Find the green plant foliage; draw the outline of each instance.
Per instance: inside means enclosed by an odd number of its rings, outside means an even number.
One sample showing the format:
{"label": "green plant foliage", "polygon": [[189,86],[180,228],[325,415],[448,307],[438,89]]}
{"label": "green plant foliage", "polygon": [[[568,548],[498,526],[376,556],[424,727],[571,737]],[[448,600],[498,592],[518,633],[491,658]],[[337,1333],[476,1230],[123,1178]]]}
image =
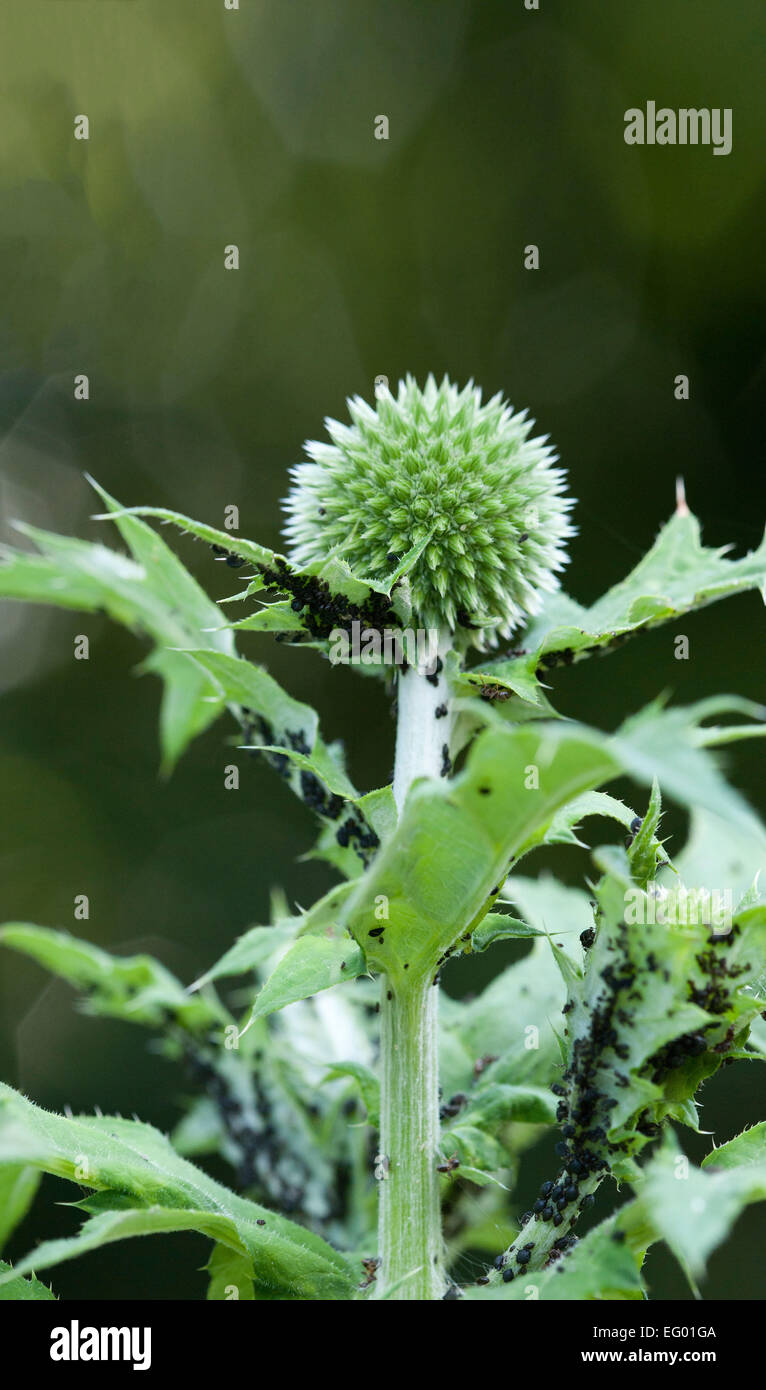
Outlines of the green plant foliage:
{"label": "green plant foliage", "polygon": [[466,1092],[470,1095],[477,1082],[545,1086],[553,1082],[562,1064],[559,1036],[563,1030],[561,1011],[566,1000],[566,986],[549,941],[545,938],[545,925],[566,920],[567,933],[556,937],[574,964],[582,958],[578,934],[592,924],[592,914],[585,894],[545,879],[535,882],[514,874],[506,887],[541,937],[523,958],[500,973],[476,998],[465,1004],[455,1004],[443,1015],[441,1068],[444,1079],[444,1093]]}
{"label": "green plant foliage", "polygon": [[[36,545],[38,553],[2,549],[0,569],[0,596],[91,611],[104,610],[116,621],[151,638],[154,646],[143,668],[161,676],[165,686],[160,721],[163,767],[169,772],[191,739],[204,731],[221,714],[224,703],[210,679],[179,652],[181,648],[203,646],[228,654],[234,649],[231,634],[222,630],[220,613],[179,560],[151,528],[135,518],[119,516],[117,524],[130,552],[130,558],[102,545],[73,540],[26,525],[18,528]],[[119,505],[94,483],[112,513]]]}
{"label": "green plant foliage", "polygon": [[97,1214],[89,1216],[77,1235],[45,1243],[0,1278],[0,1287],[15,1277],[40,1270],[121,1239],[160,1232],[197,1230],[250,1261],[253,1283],[280,1297],[333,1299],[353,1296],[353,1283],[347,1261],[311,1232],[229,1191],[175,1153],[169,1141],[151,1126],[114,1117],[79,1117],[70,1119],[46,1113],[4,1084],[0,1088],[0,1163],[29,1164],[107,1195],[106,1203],[97,1203]]}
{"label": "green plant foliage", "polygon": [[34,1200],[39,1184],[40,1175],[34,1168],[26,1165],[17,1166],[8,1165],[0,1168],[0,1251],[4,1247],[16,1227],[22,1220]]}
{"label": "green plant foliage", "polygon": [[483,952],[497,942],[503,940],[531,938],[542,934],[535,928],[511,915],[498,912],[489,912],[472,932],[470,938],[470,949],[476,952]]}
{"label": "green plant foliage", "polygon": [[630,1236],[647,1243],[647,1232],[652,1240],[663,1240],[694,1278],[704,1273],[708,1257],[726,1237],[742,1211],[751,1203],[766,1199],[766,1144],[762,1124],[708,1155],[699,1169],[687,1161],[676,1141],[667,1135],[663,1145],[646,1166],[636,1198],[620,1217],[620,1226]]}
{"label": "green plant foliage", "polygon": [[[178,527],[185,533],[205,541],[230,561],[250,564],[254,572],[245,589],[237,598],[244,599],[266,592],[272,596],[289,595],[289,601],[278,597],[258,612],[233,625],[244,630],[304,634],[309,645],[326,649],[329,632],[327,621],[338,627],[347,626],[355,619],[366,625],[384,617],[394,624],[411,620],[411,610],[407,588],[401,586],[419,559],[428,541],[428,536],[407,550],[381,580],[362,578],[338,552],[304,566],[293,565],[282,555],[227,531],[222,531],[168,509],[151,507],[122,509],[110,518],[120,523],[122,518],[151,517]],[[318,615],[319,607],[326,607],[324,621]]]}
{"label": "green plant foliage", "polygon": [[663,708],[661,701],[651,704],[625,722],[615,735],[615,752],[632,778],[651,784],[655,777],[661,780],[663,791],[683,805],[703,807],[726,820],[739,830],[766,840],[766,831],[739,793],[726,782],[714,758],[706,749],[722,744],[765,735],[766,723],[740,724],[709,728],[701,726],[703,720],[721,713],[734,713],[762,722],[766,709],[747,701],[723,695],[688,707]]}
{"label": "green plant foliage", "polygon": [[329,1081],[342,1077],[351,1077],[357,1084],[359,1093],[366,1109],[368,1122],[373,1128],[377,1128],[379,1123],[380,1103],[380,1085],[377,1077],[371,1069],[357,1062],[352,1061],[335,1064],[323,1079]]}
{"label": "green plant foliage", "polygon": [[759,875],[763,875],[763,887],[766,888],[766,841],[760,823],[746,831],[740,824],[734,827],[723,817],[696,805],[691,812],[688,840],[673,860],[682,880],[692,886],[709,882],[713,866],[717,881],[731,886],[732,893],[737,901],[758,881]]}
{"label": "green plant foliage", "polygon": [[[208,1301],[229,1301],[233,1298],[245,1301],[253,1301],[256,1297],[253,1276],[252,1263],[248,1256],[221,1244],[215,1244],[206,1268],[210,1275],[207,1297]],[[258,1299],[270,1298],[268,1294],[260,1291]]]}
{"label": "green plant foliage", "polygon": [[[45,1171],[80,1185],[79,1229],[0,1269],[0,1298],[53,1298],[34,1274],[115,1241],[155,1232],[193,1230],[210,1238],[207,1299],[295,1300],[375,1298],[377,1209],[390,1166],[393,1102],[380,1011],[439,996],[437,1101],[435,1054],[429,1063],[433,1118],[441,1110],[429,1181],[444,1210],[449,1277],[462,1285],[480,1257],[489,1273],[462,1294],[470,1300],[633,1300],[647,1296],[642,1260],[651,1243],[664,1241],[695,1285],[746,1205],[766,1198],[766,1124],[762,1118],[693,1167],[680,1150],[675,1128],[699,1129],[700,1088],[724,1064],[766,1061],[766,829],[724,774],[715,750],[766,733],[765,707],[725,695],[680,708],[655,699],[610,733],[559,716],[544,693],[547,673],[723,597],[766,586],[766,543],[739,561],[701,546],[699,524],[682,506],[632,573],[587,610],[562,593],[550,596],[513,653],[470,670],[461,661],[472,627],[458,633],[439,676],[450,716],[442,774],[415,778],[397,810],[391,786],[358,791],[339,746],[323,742],[316,711],[286,693],[264,667],[237,654],[234,633],[273,634],[326,652],[333,627],[404,625],[441,584],[449,517],[400,521],[406,545],[383,552],[377,528],[348,556],[341,544],[300,566],[256,543],[162,508],[123,508],[97,486],[127,553],[25,527],[37,551],[3,551],[0,596],[106,613],[153,644],[143,667],[162,676],[161,741],[164,770],[225,709],[237,720],[242,748],[255,750],[317,816],[320,834],[311,855],[332,865],[339,881],[306,911],[276,894],[270,923],[251,926],[189,987],[149,955],[118,956],[62,931],[15,921],[0,927],[0,941],[71,984],[86,1012],[141,1026],[186,1071],[188,1094],[171,1140],[138,1120],[48,1114],[7,1086],[0,1086],[0,1244],[19,1231]],[[238,574],[245,618],[230,624],[144,518],[173,524],[207,545]],[[456,999],[432,988],[456,955],[487,952],[500,941],[515,956],[474,998]],[[527,1151],[556,1128],[556,1171],[530,1212],[518,1211],[516,1188]],[[620,1184],[625,1204],[577,1242],[579,1223],[597,1189]],[[663,833],[663,799],[689,812],[689,837],[679,850]],[[545,862],[556,845],[580,875],[573,886],[552,879]],[[507,606],[495,614],[475,612],[479,644],[503,627]],[[382,1295],[397,1298],[422,1273],[413,1259]],[[228,1162],[235,1192],[188,1160]],[[728,891],[728,917],[706,915],[712,884]],[[473,582],[458,543],[449,553],[469,592]],[[623,776],[640,789],[619,799],[603,789]],[[503,521],[490,499],[482,497],[486,525]],[[505,596],[523,607],[518,573]],[[371,579],[356,571],[372,544]],[[439,439],[447,418],[430,420]]]}
{"label": "green plant foliage", "polygon": [[550,595],[540,616],[531,624],[524,637],[524,653],[484,664],[480,671],[469,673],[468,680],[480,693],[507,690],[534,704],[541,700],[540,684],[549,670],[609,650],[641,631],[677,618],[727,596],[754,589],[760,591],[766,601],[766,535],[758,548],[739,560],[726,560],[727,547],[712,549],[702,545],[700,522],[683,506],[661,529],[653,547],[628,576],[586,609],[561,592]]}
{"label": "green plant foliage", "polygon": [[702,1161],[702,1168],[712,1172],[716,1172],[733,1169],[739,1169],[751,1164],[758,1166],[766,1162],[766,1121],[753,1126],[731,1140],[717,1147]]}
{"label": "green plant foliage", "polygon": [[341,982],[354,979],[366,970],[365,955],[348,934],[335,940],[326,937],[309,935],[300,938],[290,946],[278,963],[256,998],[251,1015],[251,1023],[292,1003],[312,996]]}
{"label": "green plant foliage", "polygon": [[232,1023],[231,1016],[212,998],[190,995],[177,979],[157,961],[148,955],[117,957],[68,933],[21,923],[8,923],[0,928],[0,942],[30,956],[46,968],[84,992],[89,1012],[120,1018],[150,1026],[164,1023],[171,1019],[188,1031],[198,1032]]}
{"label": "green plant foliage", "polygon": [[[722,709],[752,714],[761,709],[739,700],[706,701],[685,711],[652,707],[627,722],[612,739],[582,726],[537,723],[489,730],[475,741],[464,772],[448,785],[424,785],[413,789],[398,828],[347,905],[344,916],[373,967],[396,976],[407,966],[417,972],[437,966],[469,935],[513,864],[542,843],[572,842],[571,826],[588,814],[605,813],[627,819],[614,800],[582,801],[584,788],[614,779],[623,770],[652,785],[661,769],[668,790],[685,805],[697,803],[714,808],[753,833],[759,824],[740,796],[725,784],[704,744],[712,742],[711,731],[699,728],[699,720]],[[663,854],[654,836],[659,813],[655,800],[639,843],[644,877]],[[749,736],[751,726],[735,726],[725,731],[725,737]],[[539,785],[529,784],[530,769],[539,771]],[[386,917],[375,907],[384,902]]]}
{"label": "green plant foliage", "polygon": [[265,966],[276,952],[283,949],[298,936],[308,933],[322,933],[337,937],[340,908],[352,885],[344,883],[333,888],[306,912],[293,916],[281,917],[271,926],[254,926],[241,936],[227,952],[191,988],[198,989],[205,984],[224,977],[257,971]]}
{"label": "green plant foliage", "polygon": [[[766,961],[766,911],[743,932],[736,915],[731,936],[710,944],[710,926],[651,924],[650,900],[645,894],[639,899],[641,928],[633,931],[624,922],[624,887],[608,877],[598,886],[595,943],[590,949],[582,980],[570,983],[566,1081],[568,1122],[574,1125],[573,1153],[582,1145],[600,1154],[602,1144],[630,1153],[642,1148],[665,1117],[695,1123],[692,1098],[701,1080],[717,1068],[736,1037],[758,1013],[766,999],[750,993],[754,967]],[[604,1141],[585,1140],[579,1136],[598,1128],[604,1131]],[[594,1089],[599,1097],[591,1103],[583,1098]]]}
{"label": "green plant foliage", "polygon": [[14,1271],[11,1266],[0,1260],[0,1276],[7,1278],[7,1282],[0,1284],[0,1301],[6,1300],[21,1301],[56,1301],[56,1297],[51,1290],[33,1276],[26,1278],[19,1276],[14,1276]]}
{"label": "green plant foliage", "polygon": [[[545,1223],[543,1208],[529,1216],[506,1254],[508,1268],[526,1243],[531,1250],[529,1271],[543,1270],[576,1225],[583,1203],[608,1175],[636,1184],[642,1193],[643,1173],[634,1159],[673,1120],[697,1129],[696,1091],[724,1060],[742,1055],[751,1025],[758,1020],[766,1002],[766,904],[744,896],[729,928],[719,931],[687,910],[677,922],[669,906],[678,907],[679,897],[657,898],[655,881],[645,888],[645,856],[636,834],[628,852],[595,852],[594,858],[607,870],[595,889],[594,914],[581,964],[558,949],[553,954],[567,988],[562,1069],[552,1088],[559,1099],[556,1116],[564,1137],[557,1148],[562,1168],[552,1184],[565,1197],[556,1227]],[[690,1246],[686,1263],[693,1273],[700,1273],[703,1261],[697,1249]],[[721,1234],[729,1214],[740,1210],[734,1197],[721,1204]],[[749,1201],[760,1198],[759,1170],[745,1189]],[[644,823],[650,826],[660,813],[656,788]],[[760,1131],[747,1152],[757,1168],[761,1160]],[[632,851],[638,876],[631,876]],[[655,1238],[668,1239],[663,1227]]]}
{"label": "green plant foliage", "polygon": [[[202,994],[191,995],[160,964],[149,957],[115,957],[63,933],[9,923],[1,940],[39,961],[83,992],[86,1011],[138,1024],[159,1034],[162,1053],[182,1061],[190,1075],[208,1092],[205,1099],[196,1102],[176,1128],[173,1140],[178,1150],[188,1156],[220,1152],[256,1197],[278,1204],[288,1203],[316,1228],[337,1236],[332,1192],[336,1176],[349,1161],[348,1128],[329,1093],[318,1106],[314,1091],[322,1075],[321,1066],[304,1066],[299,1048],[306,1046],[307,1033],[316,1049],[331,1058],[334,1054],[321,1034],[313,1037],[305,1022],[295,1021],[299,1047],[297,1052],[292,1027],[283,1028],[277,1037],[263,1038],[256,1026],[237,1044],[238,1026],[208,985]],[[331,902],[339,894],[336,888],[308,913],[252,931],[260,946],[231,968],[267,981],[271,962],[300,929],[323,931],[333,916]],[[33,1179],[32,1197],[39,1175],[28,1169],[23,1191]],[[10,1187],[17,1181],[17,1170],[2,1170]],[[315,1118],[307,1120],[308,1105],[313,1107]],[[359,949],[349,940],[349,956]],[[358,1028],[360,1009],[353,1013]]]}
{"label": "green plant foliage", "polygon": [[[605,741],[582,729],[572,732],[557,725],[488,731],[477,740],[464,773],[449,784],[425,784],[412,790],[397,830],[347,905],[344,915],[372,967],[399,978],[407,965],[415,973],[432,969],[455,948],[462,933],[469,939],[473,923],[506,875],[511,862],[521,856],[539,827],[547,826],[558,809],[584,789],[617,774],[619,766],[607,750]],[[531,765],[541,766],[539,789],[525,792],[525,777]],[[377,900],[387,905],[387,918],[376,915]]]}

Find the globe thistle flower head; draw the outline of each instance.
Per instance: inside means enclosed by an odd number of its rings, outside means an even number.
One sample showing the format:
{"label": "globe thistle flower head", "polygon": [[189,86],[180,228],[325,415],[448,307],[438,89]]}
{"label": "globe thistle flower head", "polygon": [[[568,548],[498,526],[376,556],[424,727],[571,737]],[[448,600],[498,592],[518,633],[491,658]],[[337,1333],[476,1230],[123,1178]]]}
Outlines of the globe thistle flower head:
{"label": "globe thistle flower head", "polygon": [[558,573],[566,562],[565,541],[574,533],[568,516],[573,501],[563,495],[564,471],[554,466],[557,456],[544,437],[530,438],[534,425],[526,411],[516,413],[498,394],[483,404],[480,390],[471,382],[461,391],[446,378],[438,385],[430,375],[422,391],[409,375],[394,394],[378,387],[374,408],[358,397],[348,400],[350,424],[326,420],[329,441],[306,443],[307,459],[292,468],[293,485],[285,504],[291,561],[301,566],[326,558],[331,552],[343,557],[357,576],[379,580],[388,576],[399,559],[418,546],[422,549],[409,574],[413,619],[419,626],[451,629],[465,645],[492,646],[540,608],[543,594],[558,587]]}

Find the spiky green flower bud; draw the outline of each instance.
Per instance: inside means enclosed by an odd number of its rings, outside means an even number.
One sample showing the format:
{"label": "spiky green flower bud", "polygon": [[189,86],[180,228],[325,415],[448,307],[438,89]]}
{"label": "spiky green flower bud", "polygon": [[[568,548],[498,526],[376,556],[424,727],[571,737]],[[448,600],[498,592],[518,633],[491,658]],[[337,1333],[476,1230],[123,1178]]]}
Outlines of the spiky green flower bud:
{"label": "spiky green flower bud", "polygon": [[292,560],[303,566],[336,552],[361,576],[380,580],[390,573],[397,559],[419,545],[424,547],[409,575],[414,620],[423,627],[447,627],[478,646],[494,644],[540,608],[543,593],[558,587],[557,573],[566,562],[565,541],[574,532],[568,517],[573,500],[563,496],[564,476],[545,437],[529,438],[534,424],[525,411],[516,413],[497,395],[482,405],[480,389],[470,383],[461,391],[445,378],[439,387],[430,375],[422,391],[411,376],[399,384],[397,397],[379,387],[374,408],[358,397],[348,401],[350,426],[329,419],[325,424],[332,442],[308,442],[305,447],[309,459],[291,469],[294,483],[285,505]]}

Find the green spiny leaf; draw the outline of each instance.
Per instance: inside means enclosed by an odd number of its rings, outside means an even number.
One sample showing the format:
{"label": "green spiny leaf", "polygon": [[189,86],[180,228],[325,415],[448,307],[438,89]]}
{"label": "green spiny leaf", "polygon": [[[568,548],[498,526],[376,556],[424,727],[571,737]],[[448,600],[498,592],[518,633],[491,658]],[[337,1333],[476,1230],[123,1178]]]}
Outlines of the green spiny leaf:
{"label": "green spiny leaf", "polygon": [[314,904],[307,912],[284,918],[280,917],[269,927],[255,926],[240,936],[219,961],[189,988],[195,990],[218,978],[258,971],[272,958],[298,936],[311,933],[326,933],[333,937],[339,934],[339,917],[340,909],[351,888],[351,884],[343,883],[334,887]]}
{"label": "green spiny leaf", "polygon": [[[101,545],[75,540],[25,525],[18,527],[37,546],[39,554],[3,549],[0,570],[0,596],[90,611],[105,610],[115,621],[151,637],[156,647],[142,668],[157,672],[166,684],[160,720],[164,770],[169,771],[190,740],[207,727],[222,711],[223,705],[209,679],[185,657],[170,649],[203,646],[229,654],[234,649],[231,634],[221,630],[220,612],[161,539],[148,526],[132,517],[119,521],[123,537],[131,549],[131,559]],[[98,488],[111,510],[119,505]]]}
{"label": "green spiny leaf", "polygon": [[21,1301],[56,1301],[56,1297],[51,1290],[33,1276],[26,1278],[16,1274],[13,1268],[5,1262],[0,1260],[0,1274],[8,1280],[0,1285],[0,1301],[8,1300]]}
{"label": "green spiny leaf", "polygon": [[[252,1260],[255,1287],[289,1297],[330,1299],[354,1297],[354,1288],[347,1262],[320,1237],[230,1191],[175,1153],[167,1139],[151,1126],[114,1117],[68,1118],[45,1112],[5,1085],[0,1084],[0,1165],[26,1163],[102,1192],[135,1199],[133,1208],[108,1209],[90,1218],[77,1236],[45,1243],[16,1265],[13,1277],[47,1267],[125,1237],[162,1231],[197,1230]],[[12,1277],[7,1274],[0,1277],[0,1286]]]}
{"label": "green spiny leaf", "polygon": [[250,1020],[245,1031],[257,1020],[300,1000],[305,999],[345,981],[354,979],[366,970],[364,953],[347,933],[337,938],[315,935],[301,936],[293,943],[279,961],[255,999]]}
{"label": "green spiny leaf", "polygon": [[183,1027],[193,1032],[226,1025],[232,1020],[224,1008],[206,997],[190,998],[183,985],[159,962],[147,955],[120,957],[109,954],[98,947],[64,932],[23,923],[9,923],[0,927],[0,942],[33,958],[44,967],[76,987],[87,992],[89,1011],[152,1026],[158,1026],[170,1015]]}
{"label": "green spiny leaf", "polygon": [[615,648],[630,636],[703,607],[718,600],[748,590],[759,590],[766,600],[766,535],[758,548],[737,561],[724,558],[729,547],[713,549],[702,546],[699,521],[684,508],[663,526],[654,545],[628,576],[586,609],[564,594],[552,593],[543,611],[524,634],[524,653],[485,664],[480,671],[468,672],[468,680],[479,690],[492,681],[535,703],[540,699],[540,683],[549,669]]}
{"label": "green spiny leaf", "polygon": [[743,1168],[751,1164],[759,1166],[766,1164],[766,1121],[752,1126],[731,1140],[714,1148],[702,1161],[702,1169],[712,1172]]}
{"label": "green spiny leaf", "polygon": [[[703,807],[751,835],[759,836],[766,846],[766,832],[742,796],[725,781],[707,748],[709,731],[700,725],[702,720],[721,712],[731,712],[762,720],[764,708],[734,697],[723,696],[699,702],[689,707],[663,708],[661,700],[653,702],[637,714],[626,720],[614,736],[612,748],[627,772],[641,782],[652,785],[656,777],[663,791],[683,805]],[[747,735],[750,725],[735,725],[726,732],[732,737]],[[766,724],[758,724],[757,728],[766,733]]]}
{"label": "green spiny leaf", "polygon": [[[651,1238],[664,1240],[682,1264],[695,1278],[704,1274],[708,1257],[727,1235],[742,1210],[749,1204],[766,1199],[766,1147],[760,1134],[761,1155],[759,1160],[752,1145],[740,1150],[744,1160],[741,1164],[716,1160],[719,1150],[708,1157],[707,1166],[699,1169],[688,1161],[671,1134],[667,1134],[662,1149],[647,1163],[637,1197],[621,1214],[620,1224],[627,1232],[640,1231],[644,1242],[649,1231]],[[734,1139],[732,1148],[740,1142]]]}
{"label": "green spiny leaf", "polygon": [[501,940],[534,938],[543,934],[536,928],[508,914],[497,912],[490,912],[482,920],[479,926],[472,932],[470,942],[471,950],[480,953],[488,949],[490,945]]}

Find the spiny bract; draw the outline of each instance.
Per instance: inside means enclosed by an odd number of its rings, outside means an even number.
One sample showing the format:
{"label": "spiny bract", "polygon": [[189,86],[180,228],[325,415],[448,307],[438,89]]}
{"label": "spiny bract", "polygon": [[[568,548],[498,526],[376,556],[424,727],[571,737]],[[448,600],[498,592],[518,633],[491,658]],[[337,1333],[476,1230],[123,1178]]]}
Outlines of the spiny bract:
{"label": "spiny bract", "polygon": [[557,456],[544,437],[529,439],[534,423],[525,412],[514,413],[499,393],[483,405],[480,390],[471,382],[461,391],[445,377],[439,387],[430,375],[422,391],[409,375],[395,397],[385,388],[377,388],[375,409],[358,397],[347,401],[352,424],[325,421],[332,443],[311,441],[304,446],[309,459],[290,470],[295,482],[285,504],[291,559],[301,566],[326,558],[331,552],[344,558],[357,576],[381,580],[411,548],[425,545],[409,576],[414,617],[421,625],[463,630],[463,637],[482,647],[510,634],[525,615],[539,611],[542,593],[558,587],[557,573],[566,562],[564,543],[573,532],[568,516],[572,500],[563,496],[564,472],[554,467]]}

